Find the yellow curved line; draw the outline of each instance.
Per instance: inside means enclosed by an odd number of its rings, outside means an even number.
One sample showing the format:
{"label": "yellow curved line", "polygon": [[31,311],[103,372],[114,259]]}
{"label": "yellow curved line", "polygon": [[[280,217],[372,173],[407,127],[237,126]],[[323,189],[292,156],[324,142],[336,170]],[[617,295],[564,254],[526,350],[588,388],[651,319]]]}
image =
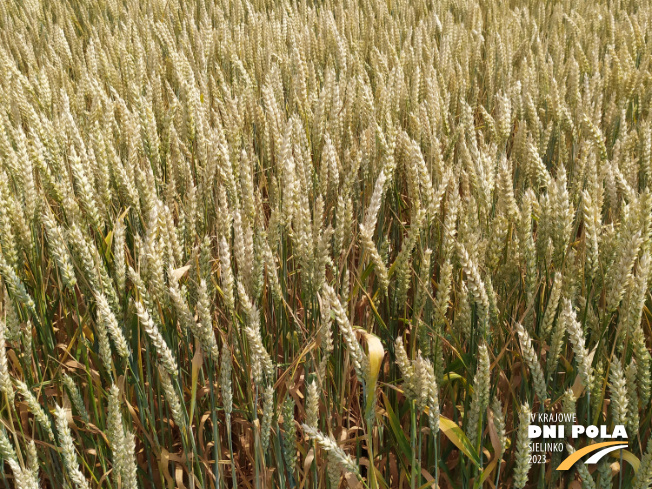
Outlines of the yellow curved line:
{"label": "yellow curved line", "polygon": [[568,457],[558,466],[557,471],[563,471],[567,470],[573,466],[579,459],[588,454],[595,451],[605,447],[621,444],[625,443],[621,441],[617,441],[615,442],[605,442],[589,445],[575,452]]}

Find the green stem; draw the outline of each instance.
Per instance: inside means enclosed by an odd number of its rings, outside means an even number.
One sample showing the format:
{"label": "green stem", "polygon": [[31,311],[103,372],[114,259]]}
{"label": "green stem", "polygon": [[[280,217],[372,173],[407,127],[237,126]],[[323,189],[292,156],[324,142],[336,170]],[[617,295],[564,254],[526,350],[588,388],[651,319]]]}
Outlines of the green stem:
{"label": "green stem", "polygon": [[415,404],[412,400],[410,405],[411,419],[411,454],[412,458],[411,469],[411,489],[415,489],[416,485],[416,476],[417,478],[416,469],[416,413]]}
{"label": "green stem", "polygon": [[231,419],[230,414],[227,413],[226,417],[226,421],[227,435],[229,447],[231,465],[232,473],[232,485],[233,489],[237,489],[237,474],[234,459],[234,455],[232,443],[231,424]]}
{"label": "green stem", "polygon": [[368,445],[369,467],[369,487],[372,489],[378,489],[378,484],[376,479],[375,470],[374,460],[373,441],[373,420],[367,420],[367,441]]}
{"label": "green stem", "polygon": [[[260,489],[260,466],[259,468],[260,461],[259,454],[261,450],[260,445],[260,441],[259,430],[257,426],[254,426],[254,430],[255,434],[254,439],[254,446],[255,460],[254,467],[255,473],[256,489]],[[253,412],[254,419],[256,420],[256,425],[258,422],[258,415],[257,411],[258,401],[258,385],[256,384],[254,397]]]}
{"label": "green stem", "polygon": [[498,489],[499,479],[500,475],[502,458],[502,453],[501,456],[498,460],[497,469],[497,473],[494,486],[497,489]]}
{"label": "green stem", "polygon": [[439,445],[439,430],[435,435],[434,444],[435,466],[435,473],[434,477],[435,481],[435,486],[434,484],[435,489],[439,489],[439,476],[438,478],[439,472],[439,449],[438,451]]}

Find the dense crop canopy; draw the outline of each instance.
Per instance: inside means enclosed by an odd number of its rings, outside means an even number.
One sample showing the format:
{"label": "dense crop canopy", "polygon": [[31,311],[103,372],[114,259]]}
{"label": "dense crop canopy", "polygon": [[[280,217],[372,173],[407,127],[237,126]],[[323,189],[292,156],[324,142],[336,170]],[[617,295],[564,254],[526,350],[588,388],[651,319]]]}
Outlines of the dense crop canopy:
{"label": "dense crop canopy", "polygon": [[[2,485],[20,488],[339,488],[420,488],[436,479],[441,488],[528,487],[613,487],[649,488],[652,483],[650,313],[652,227],[652,5],[649,1],[423,0],[0,0],[0,394]],[[529,414],[575,414],[578,425],[627,426],[628,454],[617,464],[605,457],[594,472],[582,463],[572,472],[555,471],[565,452],[579,450],[589,439],[559,442],[563,452],[536,453],[528,443]]]}

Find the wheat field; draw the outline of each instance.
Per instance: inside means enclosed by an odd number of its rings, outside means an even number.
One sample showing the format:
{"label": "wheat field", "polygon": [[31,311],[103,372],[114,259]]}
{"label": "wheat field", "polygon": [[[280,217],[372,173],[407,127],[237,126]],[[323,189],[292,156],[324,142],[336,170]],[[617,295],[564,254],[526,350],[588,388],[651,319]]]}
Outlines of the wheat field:
{"label": "wheat field", "polygon": [[[652,486],[651,260],[652,238],[652,4],[643,0],[98,0],[0,0],[0,488],[54,488],[441,489],[522,488],[646,489]],[[602,438],[562,439],[563,451],[534,452],[527,434],[538,415],[576,416],[576,424],[626,428],[628,446],[592,465],[580,460],[567,472],[555,470],[567,455]]]}

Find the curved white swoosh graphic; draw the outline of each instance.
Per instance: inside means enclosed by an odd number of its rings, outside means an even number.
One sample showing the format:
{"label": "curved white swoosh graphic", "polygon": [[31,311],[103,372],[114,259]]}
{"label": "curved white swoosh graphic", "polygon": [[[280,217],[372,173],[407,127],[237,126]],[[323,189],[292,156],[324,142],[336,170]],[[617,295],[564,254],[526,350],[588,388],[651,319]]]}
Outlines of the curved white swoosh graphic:
{"label": "curved white swoosh graphic", "polygon": [[595,464],[604,456],[613,451],[624,448],[628,447],[627,443],[622,445],[617,445],[608,447],[601,450],[592,455],[589,459],[586,460],[585,464]]}

